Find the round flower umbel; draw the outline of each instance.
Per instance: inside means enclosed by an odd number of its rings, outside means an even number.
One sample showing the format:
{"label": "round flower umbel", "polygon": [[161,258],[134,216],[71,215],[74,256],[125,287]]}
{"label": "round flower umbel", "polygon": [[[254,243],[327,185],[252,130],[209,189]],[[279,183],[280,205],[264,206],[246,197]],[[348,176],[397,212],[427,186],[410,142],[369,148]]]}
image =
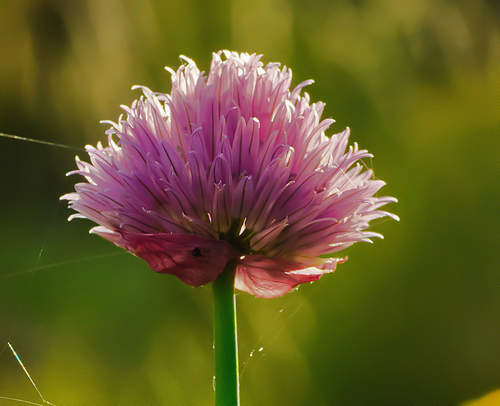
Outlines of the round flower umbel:
{"label": "round flower umbel", "polygon": [[207,77],[189,58],[177,71],[168,69],[172,76],[172,88],[170,94],[156,93],[142,86],[144,95],[124,109],[127,114],[107,131],[108,145],[87,146],[91,164],[77,159],[78,170],[69,173],[83,175],[87,182],[75,184],[75,192],[62,196],[77,213],[70,216],[87,218],[100,225],[90,230],[144,259],[154,271],[173,274],[190,285],[199,286],[215,280],[229,262],[236,263],[235,288],[260,297],[279,297],[300,283],[315,281],[345,259],[323,257],[341,250],[359,241],[369,241],[380,234],[366,230],[371,220],[386,216],[397,217],[378,208],[397,199],[373,196],[385,183],[374,179],[372,170],[365,170],[357,161],[372,155],[356,146],[348,146],[349,130],[327,137],[324,133],[335,120],[321,119],[324,103],[310,103],[309,95],[300,91],[313,81],[303,82],[290,91],[291,70],[276,63],[262,64],[260,55],[224,51],[214,54]]}

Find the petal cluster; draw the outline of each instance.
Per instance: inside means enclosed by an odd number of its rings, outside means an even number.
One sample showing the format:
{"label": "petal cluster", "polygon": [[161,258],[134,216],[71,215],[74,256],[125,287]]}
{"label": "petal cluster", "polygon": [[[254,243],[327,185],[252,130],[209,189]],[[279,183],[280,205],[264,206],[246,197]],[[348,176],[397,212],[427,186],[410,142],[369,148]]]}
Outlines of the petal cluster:
{"label": "petal cluster", "polygon": [[235,287],[259,297],[275,297],[283,294],[299,284],[316,280],[326,273],[333,271],[340,258],[323,258],[360,241],[367,241],[381,235],[367,230],[370,221],[384,216],[397,217],[379,208],[395,199],[391,197],[374,197],[385,182],[373,179],[373,172],[361,166],[358,160],[372,156],[367,151],[348,145],[349,130],[327,137],[325,132],[334,121],[330,119],[321,120],[324,103],[312,103],[302,88],[313,81],[304,81],[291,90],[292,71],[276,63],[262,64],[260,55],[224,51],[214,54],[208,76],[200,71],[192,60],[182,56],[184,63],[175,71],[171,70],[172,86],[170,94],[156,93],[142,86],[143,95],[129,107],[123,106],[126,116],[109,125],[107,145],[86,146],[91,162],[76,160],[78,169],[69,173],[84,176],[85,182],[75,184],[75,192],[62,196],[77,213],[70,216],[88,218],[99,225],[90,230],[144,259],[154,271],[174,274],[188,284],[198,286],[215,280],[230,260],[237,263]]}

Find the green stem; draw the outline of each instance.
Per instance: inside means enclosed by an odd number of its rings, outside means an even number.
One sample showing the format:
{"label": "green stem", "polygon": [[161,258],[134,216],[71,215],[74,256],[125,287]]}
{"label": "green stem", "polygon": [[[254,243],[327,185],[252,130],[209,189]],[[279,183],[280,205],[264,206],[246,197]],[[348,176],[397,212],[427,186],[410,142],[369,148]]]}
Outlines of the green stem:
{"label": "green stem", "polygon": [[215,366],[215,406],[239,406],[239,388],[238,365],[236,318],[236,311],[234,291],[234,281],[236,266],[234,263],[230,262],[216,280],[213,284],[214,302],[214,344]]}

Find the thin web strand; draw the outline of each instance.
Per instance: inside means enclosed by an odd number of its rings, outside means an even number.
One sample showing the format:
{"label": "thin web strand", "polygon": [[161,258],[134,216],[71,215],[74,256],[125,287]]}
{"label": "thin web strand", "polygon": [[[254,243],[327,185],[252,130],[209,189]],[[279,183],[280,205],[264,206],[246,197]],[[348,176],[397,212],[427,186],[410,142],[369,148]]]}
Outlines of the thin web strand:
{"label": "thin web strand", "polygon": [[[266,346],[272,346],[276,342],[283,332],[286,327],[287,327],[286,322],[292,318],[301,310],[304,305],[304,302],[299,302],[294,309],[290,313],[286,314],[285,309],[289,306],[282,307],[273,318],[273,324],[277,322],[282,317],[282,325],[272,334],[271,338],[267,342]],[[257,340],[257,343],[250,352],[249,356],[242,364],[240,371],[240,378],[244,375],[248,367],[249,362],[255,359],[264,357],[264,339],[266,335],[264,332]]]}
{"label": "thin web strand", "polygon": [[117,256],[127,254],[124,252],[115,252],[111,253],[93,256],[64,261],[39,266],[25,270],[9,273],[2,275],[0,275],[0,279],[4,279],[12,277],[24,275],[32,273],[43,270],[52,269],[66,265],[72,264],[80,262]]}
{"label": "thin web strand", "polygon": [[[45,399],[32,378],[27,369],[23,363],[20,357],[17,353],[13,347],[10,342],[7,342],[8,346],[19,364],[22,368],[25,374],[38,394],[43,404],[45,404],[55,406],[54,404],[50,402]],[[24,401],[25,403],[29,401]]]}
{"label": "thin web strand", "polygon": [[374,227],[376,227],[380,225],[390,221],[394,221],[395,220],[389,217],[385,217],[385,218],[376,219],[370,222],[370,225]]}
{"label": "thin web strand", "polygon": [[20,403],[32,405],[39,406],[45,406],[42,404],[26,400],[16,398],[0,396],[0,399]]}
{"label": "thin web strand", "polygon": [[[15,398],[11,397],[4,396],[0,396],[0,399],[4,400],[8,400],[8,401],[20,403],[33,405],[38,406],[44,406],[42,404],[26,400],[22,399]],[[9,347],[9,343],[5,344],[0,352],[0,357]]]}
{"label": "thin web strand", "polygon": [[25,137],[0,132],[0,137],[16,140],[29,142],[46,145],[61,148],[67,149],[80,152],[85,151],[84,149],[63,144],[56,143],[48,141],[42,140],[33,139]]}
{"label": "thin web strand", "polygon": [[375,176],[375,172],[373,162],[373,158],[371,157],[369,157],[369,164],[368,164],[363,160],[367,158],[363,158],[359,160],[364,167],[368,170],[371,170],[373,174],[372,175],[372,179],[377,180],[381,180],[379,177]]}

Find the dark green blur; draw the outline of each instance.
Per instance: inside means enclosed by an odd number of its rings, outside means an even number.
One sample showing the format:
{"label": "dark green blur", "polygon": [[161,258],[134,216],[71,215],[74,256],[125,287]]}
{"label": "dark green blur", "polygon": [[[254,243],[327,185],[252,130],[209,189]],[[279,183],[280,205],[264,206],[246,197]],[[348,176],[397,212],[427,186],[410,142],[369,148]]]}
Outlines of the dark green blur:
{"label": "dark green blur", "polygon": [[[134,83],[169,92],[169,75],[162,66],[178,67],[180,53],[191,57],[206,71],[213,51],[223,48],[263,53],[265,61],[279,61],[294,69],[294,84],[311,77],[317,82],[307,90],[314,100],[326,101],[326,115],[335,118],[334,132],[350,125],[353,139],[376,156],[365,164],[375,169],[376,176],[389,182],[382,194],[397,196],[401,202],[390,207],[402,220],[381,222],[373,228],[386,237],[372,245],[358,244],[347,251],[350,258],[336,273],[279,299],[263,300],[243,294],[237,295],[242,406],[456,405],[500,387],[500,280],[498,255],[500,147],[500,9],[496,1],[399,0],[304,1],[98,0],[78,1],[0,0],[0,131],[79,147],[105,138],[101,119],[118,119],[120,104],[128,104],[139,94],[129,89]],[[75,179],[63,175],[74,167],[74,151],[0,138],[1,218],[0,255],[0,396],[41,401],[6,346],[9,340],[19,352],[46,399],[60,406],[196,406],[212,404],[212,297],[210,287],[192,289],[171,276],[154,274],[142,261],[87,233],[91,223],[79,220],[68,225],[66,205],[57,198],[70,190]]]}

